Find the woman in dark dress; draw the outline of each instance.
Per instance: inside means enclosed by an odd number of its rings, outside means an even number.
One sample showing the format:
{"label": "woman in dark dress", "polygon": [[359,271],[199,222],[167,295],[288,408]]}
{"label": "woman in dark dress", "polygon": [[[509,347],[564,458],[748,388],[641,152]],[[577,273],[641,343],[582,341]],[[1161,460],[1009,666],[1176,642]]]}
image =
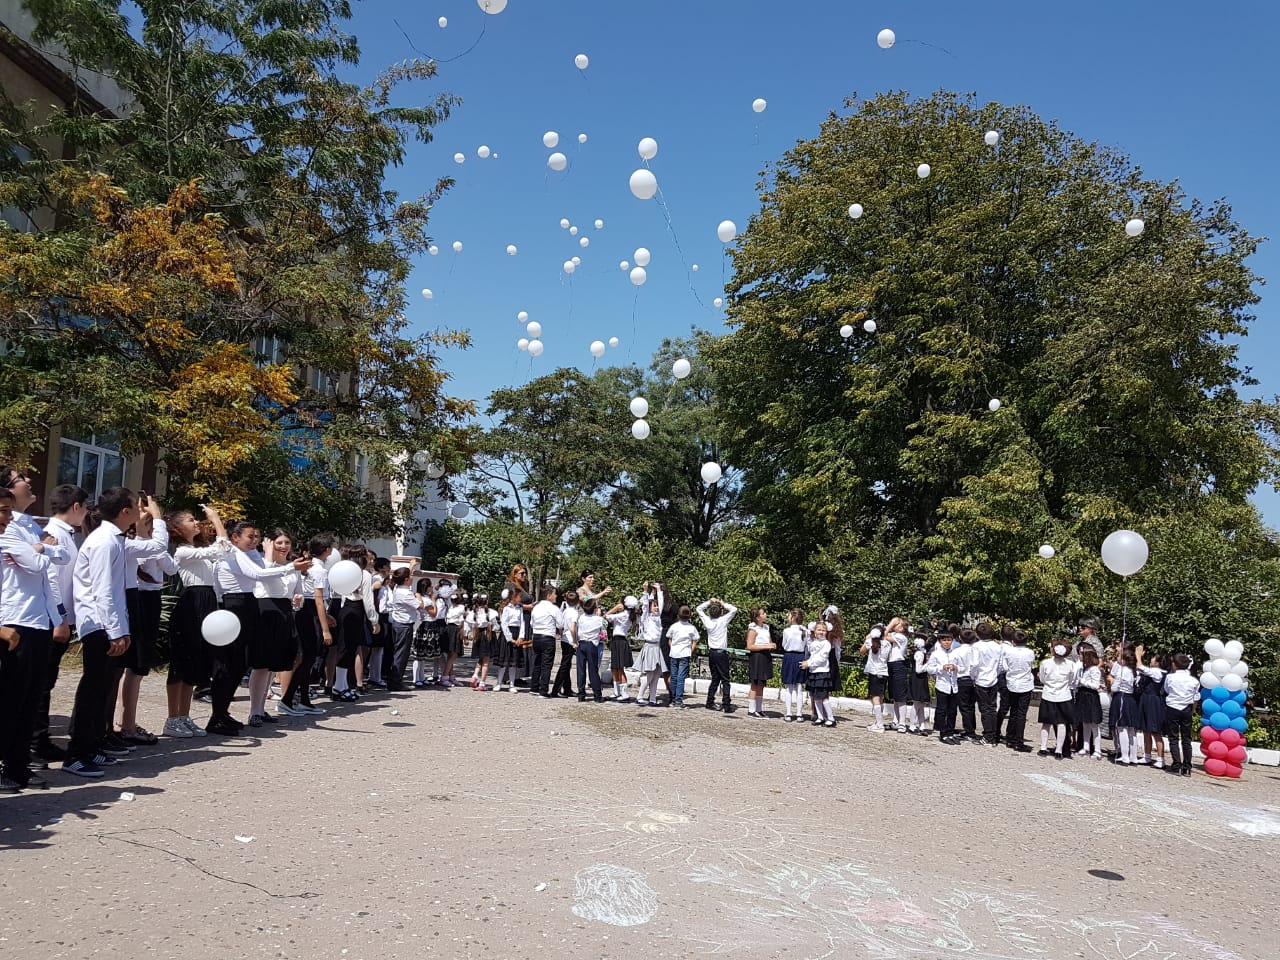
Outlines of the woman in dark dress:
{"label": "woman in dark dress", "polygon": [[508,594],[508,603],[519,606],[522,612],[524,627],[520,644],[522,656],[518,665],[523,678],[527,679],[532,665],[532,649],[531,640],[532,634],[531,613],[535,600],[530,584],[527,568],[522,564],[516,563],[512,568],[504,587]]}

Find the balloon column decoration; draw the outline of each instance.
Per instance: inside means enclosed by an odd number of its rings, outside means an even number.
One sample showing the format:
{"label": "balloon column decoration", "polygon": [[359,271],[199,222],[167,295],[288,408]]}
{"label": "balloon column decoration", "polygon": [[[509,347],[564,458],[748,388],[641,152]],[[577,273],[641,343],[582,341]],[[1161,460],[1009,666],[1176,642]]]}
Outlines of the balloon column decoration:
{"label": "balloon column decoration", "polygon": [[1204,663],[1200,679],[1202,720],[1200,735],[1205,772],[1214,777],[1240,778],[1246,760],[1245,735],[1247,731],[1245,679],[1250,669],[1242,659],[1243,645],[1234,639],[1225,643],[1212,637],[1203,647],[1209,659]]}

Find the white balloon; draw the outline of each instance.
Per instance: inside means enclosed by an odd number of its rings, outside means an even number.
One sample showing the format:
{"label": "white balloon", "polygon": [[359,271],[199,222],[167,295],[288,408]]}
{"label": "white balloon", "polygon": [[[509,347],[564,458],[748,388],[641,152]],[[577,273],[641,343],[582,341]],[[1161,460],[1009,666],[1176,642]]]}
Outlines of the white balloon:
{"label": "white balloon", "polygon": [[699,270],[699,264],[695,263],[691,266],[692,273],[693,272],[698,272]]}
{"label": "white balloon", "polygon": [[438,20],[438,26],[442,29],[446,28],[448,24],[447,17],[441,16]]}
{"label": "white balloon", "polygon": [[614,336],[609,339],[609,348],[617,348],[620,342],[618,337]]}
{"label": "white balloon", "polygon": [[1244,688],[1244,682],[1243,678],[1233,673],[1229,673],[1222,677],[1222,686],[1231,692],[1238,692]]}
{"label": "white balloon", "polygon": [[723,298],[717,297],[713,299],[713,305],[718,308],[723,307]]}
{"label": "white balloon", "polygon": [[329,585],[333,594],[340,595],[350,594],[360,588],[363,577],[363,572],[357,564],[350,560],[342,560],[333,566],[328,575]]}
{"label": "white balloon", "polygon": [[586,133],[580,133],[578,136],[578,143],[583,144],[587,143],[588,137]]}
{"label": "white balloon", "polygon": [[429,300],[433,299],[433,291],[429,288],[422,288],[421,294],[423,298]]}
{"label": "white balloon", "polygon": [[527,322],[529,315],[527,311],[522,310],[518,312],[517,317],[518,322]]}
{"label": "white balloon", "polygon": [[604,223],[603,219],[597,218],[594,222],[594,227],[596,230],[600,230],[604,228]]}
{"label": "white balloon", "polygon": [[619,264],[619,268],[624,272],[629,270],[631,265],[628,260],[622,260]]}
{"label": "white balloon", "polygon": [[652,172],[646,169],[637,169],[630,177],[629,183],[630,189],[634,196],[643,200],[652,199],[656,194],[658,187],[656,178]]}
{"label": "white balloon", "polygon": [[717,235],[722,243],[729,243],[737,236],[737,226],[732,220],[724,220],[717,226]]}
{"label": "white balloon", "polygon": [[636,266],[630,272],[630,280],[632,284],[638,287],[643,285],[647,279],[647,272],[644,267]]}
{"label": "white balloon", "polygon": [[455,253],[462,251],[463,245],[461,241],[453,241],[452,248]]}
{"label": "white balloon", "polygon": [[569,229],[570,236],[577,236],[579,232],[579,228],[575,225],[571,225]]}
{"label": "white balloon", "polygon": [[465,518],[469,512],[469,506],[464,503],[455,503],[450,511],[452,517],[460,520]]}
{"label": "white balloon", "polygon": [[1002,407],[1002,402],[996,398],[992,398],[988,404],[989,411],[994,412],[998,411]]}
{"label": "white balloon", "polygon": [[534,339],[529,342],[527,349],[531,356],[536,357],[540,356],[545,349],[542,341],[538,339]]}
{"label": "white balloon", "polygon": [[581,53],[576,56],[574,61],[576,67],[580,70],[585,70],[589,65],[589,59],[587,55]]}
{"label": "white balloon", "polygon": [[643,440],[648,438],[650,434],[650,426],[645,419],[637,419],[632,423],[631,432],[634,438],[638,440]]}
{"label": "white balloon", "polygon": [[1145,229],[1145,224],[1143,220],[1139,218],[1132,218],[1126,222],[1125,227],[1126,235],[1131,238],[1135,238],[1141,235]]}
{"label": "white balloon", "polygon": [[1129,576],[1137,573],[1146,564],[1149,554],[1148,545],[1144,538],[1135,532],[1127,530],[1117,530],[1106,537],[1101,548],[1101,556],[1104,563],[1113,573],[1122,576]]}
{"label": "white balloon", "polygon": [[413,456],[413,461],[416,466],[423,469],[427,468],[431,462],[431,456],[429,452],[423,450],[416,452]]}
{"label": "white balloon", "polygon": [[848,208],[848,216],[853,219],[858,219],[862,217],[864,212],[864,209],[862,205],[858,203],[853,203]]}
{"label": "white balloon", "polygon": [[877,324],[875,320],[871,319],[864,320],[863,327],[864,331],[870,333],[875,333],[877,329]]}
{"label": "white balloon", "polygon": [[1049,544],[1044,544],[1039,547],[1038,552],[1039,556],[1044,559],[1053,559],[1056,554],[1055,548]]}
{"label": "white balloon", "polygon": [[637,418],[642,418],[646,417],[649,410],[649,405],[647,399],[643,397],[635,397],[630,401],[629,408],[632,415]]}
{"label": "white balloon", "polygon": [[917,168],[917,174],[918,178],[923,179],[928,178],[931,173],[931,166],[926,163],[921,163]]}
{"label": "white balloon", "polygon": [[1221,685],[1220,679],[1211,672],[1207,671],[1200,674],[1200,685],[1209,691]]}
{"label": "white balloon", "polygon": [[233,611],[220,609],[211,612],[202,620],[201,631],[205,641],[214,646],[227,646],[234,642],[240,632],[240,622]]}
{"label": "white balloon", "polygon": [[984,142],[989,146],[995,146],[999,143],[1000,136],[999,132],[992,130],[988,130],[984,135]]}
{"label": "white balloon", "polygon": [[542,327],[540,323],[536,321],[529,321],[526,327],[526,334],[532,339],[540,338],[542,331]]}
{"label": "white balloon", "polygon": [[647,248],[641,247],[635,250],[633,254],[633,261],[637,266],[646,267],[651,263],[651,256],[650,252]]}
{"label": "white balloon", "polygon": [[574,273],[576,269],[576,264],[571,260],[567,260],[562,264],[562,268],[565,273],[570,275]]}
{"label": "white balloon", "polygon": [[443,476],[445,472],[445,468],[435,463],[432,463],[427,466],[426,471],[428,478],[434,480],[438,479]]}
{"label": "white balloon", "polygon": [[454,154],[454,159],[455,163],[459,164],[463,164],[465,161],[465,155],[460,152]]}
{"label": "white balloon", "polygon": [[707,462],[702,465],[700,472],[701,478],[707,485],[712,485],[718,482],[722,477],[722,470],[719,464],[714,462]]}
{"label": "white balloon", "polygon": [[575,256],[571,258],[573,263],[575,267],[581,265],[582,261],[580,256]]}
{"label": "white balloon", "polygon": [[1248,664],[1243,661],[1238,661],[1231,666],[1231,673],[1242,678],[1242,679],[1248,676],[1249,670]]}
{"label": "white balloon", "polygon": [[606,350],[606,346],[604,342],[600,340],[596,340],[591,342],[589,349],[592,356],[598,358],[603,356]]}
{"label": "white balloon", "polygon": [[542,142],[546,148],[551,149],[557,146],[559,142],[559,134],[554,131],[548,131],[543,135]]}
{"label": "white balloon", "polygon": [[1229,662],[1234,663],[1240,660],[1244,650],[1243,644],[1237,640],[1231,640],[1226,643],[1224,649],[1224,656]]}
{"label": "white balloon", "polygon": [[637,148],[639,156],[645,160],[650,160],[654,158],[658,151],[658,145],[655,139],[649,137],[645,137],[639,141]]}
{"label": "white balloon", "polygon": [[767,107],[767,101],[762,98],[758,98],[753,101],[752,106],[753,111],[758,114],[764,112]]}
{"label": "white balloon", "polygon": [[518,252],[518,248],[513,244],[509,244],[506,248],[506,252],[508,256],[516,256]]}
{"label": "white balloon", "polygon": [[583,236],[579,238],[579,243],[580,247],[585,248],[590,245],[590,240],[588,236]]}
{"label": "white balloon", "polygon": [[847,339],[853,335],[854,331],[853,325],[845,324],[840,327],[839,332],[841,337]]}
{"label": "white balloon", "polygon": [[429,246],[428,250],[429,254],[433,256],[438,255],[439,251],[439,247],[433,244]]}
{"label": "white balloon", "polygon": [[547,164],[550,169],[557,172],[562,171],[567,167],[567,158],[563,153],[555,152],[548,157]]}
{"label": "white balloon", "polygon": [[894,46],[896,39],[895,33],[892,29],[886,28],[880,31],[877,36],[877,42],[880,48],[884,49],[888,49]]}
{"label": "white balloon", "polygon": [[1203,648],[1205,652],[1211,659],[1224,656],[1225,650],[1225,644],[1219,638],[1210,638],[1205,643]]}
{"label": "white balloon", "polygon": [[477,150],[477,154],[480,159],[486,159],[490,157],[491,151],[487,145],[480,145]]}
{"label": "white balloon", "polygon": [[560,227],[563,229],[569,229],[571,225],[570,221],[566,218],[562,218],[559,223]]}
{"label": "white balloon", "polygon": [[495,15],[499,14],[505,10],[508,0],[477,0],[478,5],[486,14]]}
{"label": "white balloon", "polygon": [[691,372],[691,365],[689,361],[683,357],[674,361],[672,369],[675,379],[680,380],[687,378]]}
{"label": "white balloon", "polygon": [[519,351],[527,351],[530,341],[526,338],[523,337],[518,339],[517,344]]}
{"label": "white balloon", "polygon": [[1208,673],[1212,673],[1212,659],[1203,662],[1202,667],[1202,672]]}

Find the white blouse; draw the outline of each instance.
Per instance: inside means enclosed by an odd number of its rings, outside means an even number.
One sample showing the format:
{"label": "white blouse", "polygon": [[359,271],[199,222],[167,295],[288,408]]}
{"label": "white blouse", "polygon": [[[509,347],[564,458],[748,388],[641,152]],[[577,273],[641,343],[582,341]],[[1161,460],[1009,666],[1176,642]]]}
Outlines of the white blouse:
{"label": "white blouse", "polygon": [[[767,645],[772,643],[771,631],[769,626],[766,622],[765,624],[753,624],[748,629],[749,633],[753,628],[756,634],[755,639],[755,644],[760,644]],[[755,652],[769,652],[767,651],[752,651]]]}
{"label": "white blouse", "polygon": [[173,557],[178,567],[178,575],[184,587],[208,586],[221,593],[219,580],[215,568],[215,563],[226,558],[233,547],[227,538],[219,538],[211,545],[200,547],[181,543],[174,552]]}
{"label": "white blouse", "polygon": [[887,663],[891,648],[891,644],[886,637],[881,637],[880,642],[880,648],[878,654],[873,647],[873,639],[868,639],[864,642],[866,658],[865,671],[868,675],[879,676],[888,676],[888,670]]}
{"label": "white blouse", "polygon": [[1065,659],[1059,661],[1052,657],[1044,660],[1040,667],[1040,679],[1042,684],[1041,699],[1048,702],[1066,702],[1071,700],[1077,679],[1077,664]]}
{"label": "white blouse", "polygon": [[1097,691],[1101,688],[1102,680],[1101,668],[1095,665],[1082,670],[1078,680],[1078,686]]}
{"label": "white blouse", "polygon": [[805,663],[810,674],[823,675],[830,673],[829,657],[831,649],[831,643],[824,637],[815,637],[808,640],[807,645],[807,655]]}
{"label": "white blouse", "polygon": [[633,629],[631,619],[630,611],[623,610],[616,613],[605,616],[607,620],[611,625],[612,636],[625,637],[629,636]]}
{"label": "white blouse", "polygon": [[421,604],[419,595],[409,586],[401,585],[390,588],[387,592],[384,600],[382,612],[388,615],[392,623],[403,625],[411,625],[417,622]]}
{"label": "white blouse", "polygon": [[290,567],[290,572],[282,576],[269,580],[256,580],[253,587],[253,593],[256,598],[289,599],[301,593],[301,578],[297,571],[292,569],[292,562],[284,564],[276,563],[264,565],[266,570],[273,570],[278,567],[285,566]]}
{"label": "white blouse", "polygon": [[1032,649],[1026,646],[1010,646],[1002,652],[1000,666],[1005,674],[1007,689],[1013,693],[1026,693],[1033,690],[1036,655]]}
{"label": "white blouse", "polygon": [[802,626],[794,624],[785,628],[782,633],[782,648],[784,652],[799,653],[804,653],[806,649],[806,629]]}
{"label": "white blouse", "polygon": [[[887,653],[886,662],[891,663],[905,660],[905,653],[908,642],[908,638],[902,633],[895,632],[887,634],[884,640],[890,645]],[[882,644],[882,653],[885,647]]]}
{"label": "white blouse", "polygon": [[1134,671],[1120,663],[1116,663],[1112,666],[1110,674],[1112,680],[1111,689],[1113,693],[1125,693],[1132,694],[1135,687],[1135,676]]}

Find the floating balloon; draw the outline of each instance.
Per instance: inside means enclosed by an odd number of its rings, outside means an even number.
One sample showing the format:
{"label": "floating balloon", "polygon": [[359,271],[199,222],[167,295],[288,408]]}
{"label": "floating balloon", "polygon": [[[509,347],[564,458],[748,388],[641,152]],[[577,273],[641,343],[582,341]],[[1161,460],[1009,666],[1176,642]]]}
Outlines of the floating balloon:
{"label": "floating balloon", "polygon": [[675,379],[680,380],[687,378],[691,372],[691,365],[689,361],[683,357],[674,361],[672,369]]}
{"label": "floating balloon", "polygon": [[579,243],[580,247],[585,248],[590,245],[590,240],[588,236],[583,236],[579,238]]}
{"label": "floating balloon", "polygon": [[446,471],[444,467],[434,463],[430,463],[426,468],[426,472],[429,479],[435,480],[438,479],[444,475]]}
{"label": "floating balloon", "polygon": [[695,263],[690,266],[692,267],[691,268],[692,272],[698,272],[699,270],[699,264]]}
{"label": "floating balloon", "polygon": [[620,342],[618,337],[614,336],[609,339],[609,348],[617,348]]}
{"label": "floating balloon", "polygon": [[211,645],[220,647],[231,645],[240,634],[240,623],[234,612],[220,609],[210,612],[203,620],[201,626],[202,637]]}
{"label": "floating balloon", "polygon": [[1126,222],[1125,227],[1126,235],[1131,238],[1135,238],[1141,235],[1145,229],[1145,224],[1143,220],[1139,218],[1132,218]]}
{"label": "floating balloon", "polygon": [[446,28],[448,24],[447,17],[441,16],[438,20],[438,26],[442,29]]}
{"label": "floating balloon", "polygon": [[458,164],[463,164],[465,161],[465,155],[460,152],[454,154],[454,162]]}
{"label": "floating balloon", "polygon": [[543,135],[542,142],[547,149],[551,149],[557,146],[559,142],[559,134],[554,131],[548,131]]}
{"label": "floating balloon", "polygon": [[580,266],[582,261],[580,256],[575,256],[571,259],[575,266]]}
{"label": "floating balloon", "polygon": [[587,142],[588,138],[587,134],[583,133],[580,133],[577,139],[580,144],[584,144]]}
{"label": "floating balloon", "polygon": [[579,228],[575,225],[571,225],[569,229],[570,236],[577,236],[579,232]]}
{"label": "floating balloon", "polygon": [[575,56],[574,64],[580,70],[584,70],[588,68],[589,64],[589,59],[587,55],[580,53]]}
{"label": "floating balloon", "polygon": [[429,254],[433,256],[438,255],[439,251],[439,247],[433,244],[429,246],[428,250]]}
{"label": "floating balloon", "polygon": [[452,244],[452,248],[455,253],[461,252],[463,248],[463,245],[461,241],[454,241]]}
{"label": "floating balloon", "polygon": [[1242,643],[1237,640],[1227,641],[1224,647],[1224,655],[1227,660],[1233,663],[1239,660],[1243,654],[1244,648]]}
{"label": "floating balloon", "polygon": [[629,270],[631,265],[628,260],[622,260],[619,264],[619,268],[624,272]]}
{"label": "floating balloon", "polygon": [[1053,559],[1056,554],[1055,548],[1049,544],[1043,544],[1038,548],[1038,553],[1041,558],[1046,560]]}
{"label": "floating balloon", "polygon": [[630,280],[632,284],[638,287],[643,285],[647,279],[647,272],[644,267],[636,266],[630,272]]}
{"label": "floating balloon", "polygon": [[516,256],[518,252],[518,248],[513,244],[509,244],[506,248],[506,252],[508,256]]}
{"label": "floating balloon", "polygon": [[603,219],[597,218],[594,222],[594,227],[596,230],[600,230],[604,228],[604,223]]}
{"label": "floating balloon", "polygon": [[567,168],[567,158],[563,153],[555,152],[548,157],[547,164],[550,169],[557,172],[562,171]]}
{"label": "floating balloon", "polygon": [[565,273],[572,275],[576,269],[576,264],[571,260],[567,260],[562,264],[562,268]]}
{"label": "floating balloon", "polygon": [[517,342],[518,349],[521,351],[526,351],[528,348],[530,342],[527,338],[521,337]]}
{"label": "floating balloon", "polygon": [[522,310],[517,313],[517,320],[520,322],[527,322],[529,315],[527,311]]}
{"label": "floating balloon", "polygon": [[850,338],[854,332],[853,326],[848,324],[843,324],[839,329],[840,336],[846,339]]}
{"label": "floating balloon", "polygon": [[495,15],[499,14],[505,10],[508,0],[477,0],[478,5],[486,14]]}
{"label": "floating balloon", "polygon": [[563,229],[569,229],[571,225],[570,221],[566,218],[562,218],[559,223],[560,227]]}
{"label": "floating balloon", "polygon": [[459,520],[463,519],[469,514],[469,506],[464,503],[455,503],[450,511],[452,517]]}
{"label": "floating balloon", "polygon": [[424,450],[416,452],[413,456],[413,462],[418,467],[424,469],[431,463],[431,454]]}
{"label": "floating balloon", "polygon": [[892,29],[886,28],[880,31],[877,36],[877,43],[881,49],[889,49],[893,47],[896,41],[896,37],[895,33]]}
{"label": "floating balloon", "polygon": [[722,243],[729,243],[737,236],[737,226],[732,220],[724,220],[717,226],[717,236]]}
{"label": "floating balloon", "polygon": [[350,560],[342,560],[332,567],[328,575],[329,585],[334,595],[347,595],[359,589],[363,578],[363,572],[357,564]]}
{"label": "floating balloon", "polygon": [[1102,544],[1101,555],[1104,564],[1114,573],[1121,576],[1129,576],[1137,573],[1146,564],[1149,554],[1147,542],[1137,533],[1127,530],[1119,530],[1109,534]]}
{"label": "floating balloon", "polygon": [[1219,638],[1210,638],[1205,643],[1203,648],[1205,652],[1211,659],[1223,656],[1225,652],[1225,644]]}
{"label": "floating balloon", "polygon": [[764,112],[767,107],[767,101],[762,98],[758,98],[753,101],[752,106],[753,111],[758,114]]}
{"label": "floating balloon", "polygon": [[527,349],[531,356],[536,357],[540,356],[544,351],[544,345],[542,341],[538,339],[534,339],[529,342]]}
{"label": "floating balloon", "polygon": [[429,288],[422,288],[421,294],[423,298],[429,300],[433,299],[433,291]]}
{"label": "floating balloon", "polygon": [[637,266],[646,267],[651,263],[651,256],[650,252],[647,248],[641,247],[635,250],[633,254],[633,261]]}
{"label": "floating balloon", "polygon": [[655,139],[649,137],[645,137],[639,141],[637,148],[639,156],[644,160],[652,160],[656,155],[658,151],[658,145]]}
{"label": "floating balloon", "polygon": [[652,172],[646,169],[638,169],[631,175],[629,183],[630,189],[634,196],[643,200],[652,199],[656,194],[658,187],[656,178]]}
{"label": "floating balloon", "polygon": [[649,410],[648,400],[643,397],[635,397],[630,401],[629,408],[632,415],[637,418],[642,418],[646,417]]}
{"label": "floating balloon", "polygon": [[919,179],[925,179],[929,177],[931,173],[931,166],[925,162],[918,165],[916,172]]}
{"label": "floating balloon", "polygon": [[723,307],[723,298],[719,297],[713,298],[713,305],[718,308]]}
{"label": "floating balloon", "polygon": [[858,203],[853,203],[848,208],[848,216],[853,219],[858,219],[862,217],[864,213],[864,209],[862,205]]}
{"label": "floating balloon", "polygon": [[648,438],[650,434],[650,427],[646,420],[642,419],[637,419],[632,423],[631,431],[634,438],[638,440],[643,440]]}
{"label": "floating balloon", "polygon": [[477,150],[477,154],[480,159],[486,159],[490,157],[491,151],[487,145],[480,145]]}
{"label": "floating balloon", "polygon": [[540,323],[536,321],[530,321],[526,327],[526,332],[530,338],[540,338],[542,331],[542,327]]}
{"label": "floating balloon", "polygon": [[871,319],[864,320],[863,327],[864,331],[870,333],[875,333],[877,329],[877,324],[875,320]]}
{"label": "floating balloon", "polygon": [[722,477],[722,470],[719,464],[714,462],[707,462],[702,465],[700,472],[701,478],[705,484],[710,485],[716,484]]}
{"label": "floating balloon", "polygon": [[992,398],[987,405],[990,412],[997,412],[1001,408],[1002,402],[997,398]]}
{"label": "floating balloon", "polygon": [[605,353],[606,349],[605,342],[598,340],[596,340],[591,342],[589,349],[592,356],[598,358],[602,357]]}

